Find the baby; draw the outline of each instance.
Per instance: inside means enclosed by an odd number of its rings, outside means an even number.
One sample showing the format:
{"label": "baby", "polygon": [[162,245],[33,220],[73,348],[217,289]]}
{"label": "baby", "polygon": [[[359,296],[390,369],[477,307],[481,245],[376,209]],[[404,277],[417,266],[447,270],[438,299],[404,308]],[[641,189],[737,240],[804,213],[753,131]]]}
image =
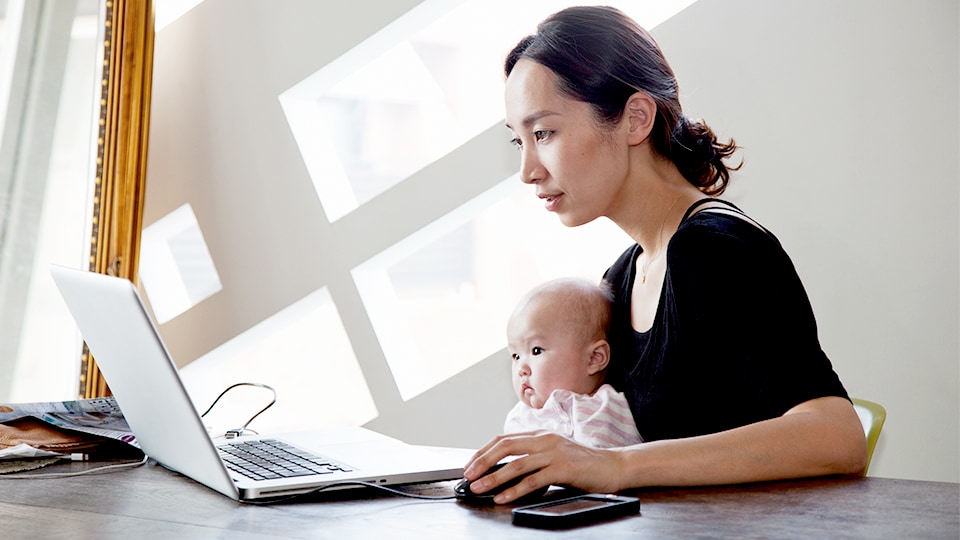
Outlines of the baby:
{"label": "baby", "polygon": [[546,430],[567,436],[585,445],[600,448],[627,446],[642,442],[625,397],[604,381],[610,357],[610,347],[605,337],[610,317],[611,294],[606,288],[582,279],[563,278],[548,282],[534,289],[525,296],[512,313],[507,326],[508,350],[513,360],[513,387],[521,401],[507,414],[504,429],[506,433]]}

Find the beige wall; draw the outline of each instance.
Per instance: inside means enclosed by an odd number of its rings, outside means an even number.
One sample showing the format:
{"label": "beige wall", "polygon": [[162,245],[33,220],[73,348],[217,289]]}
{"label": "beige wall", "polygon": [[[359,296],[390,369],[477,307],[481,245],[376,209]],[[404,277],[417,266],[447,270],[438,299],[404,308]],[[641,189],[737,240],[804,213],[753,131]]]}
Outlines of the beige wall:
{"label": "beige wall", "polygon": [[[706,118],[721,134],[733,136],[745,147],[746,164],[728,195],[779,235],[804,279],[819,321],[822,342],[851,394],[884,403],[889,417],[870,471],[872,475],[958,482],[960,410],[958,259],[960,189],[957,3],[952,1],[702,0],[653,31],[678,74],[687,114]],[[513,399],[501,353],[407,403],[400,400],[354,287],[343,271],[365,257],[342,240],[352,234],[386,234],[377,227],[378,212],[398,213],[409,232],[439,216],[436,210],[461,203],[516,169],[515,156],[496,127],[437,164],[438,168],[471,163],[485,168],[462,176],[457,189],[432,193],[429,206],[420,185],[430,185],[429,170],[378,199],[378,210],[330,225],[324,217],[275,96],[417,4],[416,0],[245,2],[208,0],[157,35],[146,224],[187,202],[193,206],[219,271],[225,290],[160,328],[175,358],[192,360],[320,286],[330,287],[382,415],[370,426],[413,442],[476,446],[497,429]]]}
{"label": "beige wall", "polygon": [[958,7],[951,1],[780,1],[701,1],[654,32],[677,72],[687,113],[707,119],[744,146],[746,163],[730,195],[780,236],[803,278],[818,319],[822,343],[851,394],[881,403],[888,409],[888,419],[870,470],[873,475],[957,481],[959,460],[958,371],[958,199],[960,195],[958,124]]}

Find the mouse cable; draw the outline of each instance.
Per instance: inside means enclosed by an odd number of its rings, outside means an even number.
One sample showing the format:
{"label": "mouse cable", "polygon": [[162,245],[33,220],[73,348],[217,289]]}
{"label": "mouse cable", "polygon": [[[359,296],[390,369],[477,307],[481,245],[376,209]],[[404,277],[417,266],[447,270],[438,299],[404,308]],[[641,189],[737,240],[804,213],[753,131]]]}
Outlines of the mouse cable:
{"label": "mouse cable", "polygon": [[232,389],[241,386],[251,386],[263,388],[270,390],[273,395],[272,400],[262,409],[247,420],[242,427],[227,430],[223,436],[228,439],[232,439],[242,435],[248,431],[256,434],[256,431],[248,429],[248,427],[252,421],[276,403],[277,397],[277,393],[275,389],[268,385],[260,383],[240,382],[242,383],[236,383],[224,389],[221,393],[201,415],[201,418],[205,417],[214,407],[221,398]]}
{"label": "mouse cable", "polygon": [[134,468],[139,467],[147,463],[149,457],[145,454],[143,458],[135,462],[131,462],[102,466],[81,471],[61,473],[46,473],[24,474],[0,474],[0,479],[29,479],[58,478],[71,477],[97,473],[110,470]]}
{"label": "mouse cable", "polygon": [[433,500],[435,501],[456,499],[456,495],[435,496],[415,494],[392,488],[383,485],[361,481],[340,481],[323,486],[304,493],[296,494],[288,496],[264,500],[244,500],[238,501],[246,504],[261,505],[268,505],[318,493],[325,490],[336,487],[351,486],[361,486],[379,489],[393,494],[405,497],[423,500]]}

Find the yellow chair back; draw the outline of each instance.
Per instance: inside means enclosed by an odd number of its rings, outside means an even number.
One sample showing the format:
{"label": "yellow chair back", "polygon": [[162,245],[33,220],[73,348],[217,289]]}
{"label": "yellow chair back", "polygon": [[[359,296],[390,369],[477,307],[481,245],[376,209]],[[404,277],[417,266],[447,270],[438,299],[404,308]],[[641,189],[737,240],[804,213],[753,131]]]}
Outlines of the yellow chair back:
{"label": "yellow chair back", "polygon": [[867,463],[862,475],[866,476],[880,433],[886,418],[886,413],[885,408],[878,403],[858,398],[851,398],[855,409],[860,419],[865,433],[867,444]]}

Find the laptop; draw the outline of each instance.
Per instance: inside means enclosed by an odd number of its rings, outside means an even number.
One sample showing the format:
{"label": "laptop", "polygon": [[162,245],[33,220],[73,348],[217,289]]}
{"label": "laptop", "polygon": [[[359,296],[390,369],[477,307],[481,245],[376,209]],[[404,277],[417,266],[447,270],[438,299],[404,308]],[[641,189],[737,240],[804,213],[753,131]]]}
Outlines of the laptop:
{"label": "laptop", "polygon": [[[51,274],[143,452],[161,464],[235,500],[258,500],[306,493],[320,488],[339,489],[359,486],[340,482],[360,482],[389,485],[429,482],[462,478],[464,465],[472,452],[464,449],[445,449],[412,445],[359,426],[330,427],[273,435],[242,436],[227,440],[211,437],[179,376],[177,369],[133,283],[125,279],[51,265]],[[295,473],[273,476],[239,462],[245,453],[257,454],[257,461],[278,452],[276,446],[297,455]]]}

